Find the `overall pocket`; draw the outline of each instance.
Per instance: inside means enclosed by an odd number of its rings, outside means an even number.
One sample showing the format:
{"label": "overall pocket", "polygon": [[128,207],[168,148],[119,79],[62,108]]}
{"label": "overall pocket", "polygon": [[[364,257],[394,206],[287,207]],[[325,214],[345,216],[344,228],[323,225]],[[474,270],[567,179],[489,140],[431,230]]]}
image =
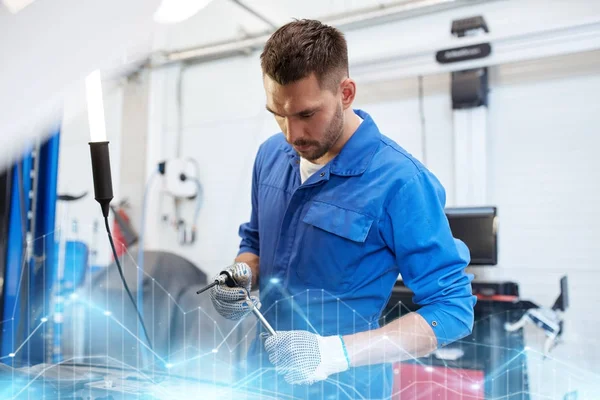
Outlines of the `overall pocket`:
{"label": "overall pocket", "polygon": [[296,271],[298,276],[306,286],[324,289],[331,293],[338,293],[343,291],[352,279],[356,268],[365,254],[365,243],[374,221],[373,217],[332,204],[314,201],[301,221],[306,224],[300,243]]}

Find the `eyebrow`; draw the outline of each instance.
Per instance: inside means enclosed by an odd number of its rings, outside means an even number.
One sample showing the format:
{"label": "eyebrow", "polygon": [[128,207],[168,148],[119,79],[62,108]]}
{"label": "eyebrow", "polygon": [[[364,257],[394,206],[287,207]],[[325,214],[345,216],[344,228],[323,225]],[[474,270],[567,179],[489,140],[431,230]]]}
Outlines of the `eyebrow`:
{"label": "eyebrow", "polygon": [[[311,108],[303,110],[292,115],[295,116],[299,116],[304,115],[311,114],[319,110],[321,108],[319,107],[313,107],[315,108]],[[266,105],[266,110],[270,112],[270,113],[274,115],[279,116],[276,112],[270,109],[268,105]]]}

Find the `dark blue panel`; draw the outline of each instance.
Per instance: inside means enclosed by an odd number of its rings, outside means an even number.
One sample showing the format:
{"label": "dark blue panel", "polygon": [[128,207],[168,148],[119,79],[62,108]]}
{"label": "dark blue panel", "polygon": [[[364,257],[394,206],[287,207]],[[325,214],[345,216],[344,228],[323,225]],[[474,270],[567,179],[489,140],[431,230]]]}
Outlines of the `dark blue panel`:
{"label": "dark blue panel", "polygon": [[[28,319],[26,314],[28,307],[28,269],[24,269],[26,265],[25,254],[25,234],[28,228],[27,215],[30,205],[29,193],[31,186],[31,171],[32,161],[31,154],[27,153],[22,160],[18,162],[12,170],[11,177],[12,181],[10,197],[10,212],[9,216],[4,281],[3,317],[1,355],[6,356],[14,352],[21,344],[29,331]],[[13,356],[3,360],[9,364],[14,361]],[[24,355],[21,351],[15,357],[19,360]]]}
{"label": "dark blue panel", "polygon": [[[0,172],[0,276],[2,279],[0,282],[0,321],[4,321],[3,310],[4,310],[3,295],[2,297],[4,283],[7,258],[8,237],[10,216],[12,177],[12,168]],[[0,323],[0,340],[1,338],[2,327]]]}
{"label": "dark blue panel", "polygon": [[[63,290],[73,291],[83,283],[87,269],[88,263],[88,247],[84,242],[78,241],[67,241],[65,244],[64,267],[63,276]],[[56,251],[57,253],[59,244],[57,243]],[[56,261],[58,264],[58,257],[55,257]]]}
{"label": "dark blue panel", "polygon": [[[18,345],[15,337],[17,328],[20,320],[19,305],[19,288],[23,250],[23,242],[21,218],[21,207],[19,199],[18,180],[17,168],[13,168],[12,179],[13,180],[11,198],[11,209],[9,219],[9,226],[7,242],[7,251],[4,290],[4,308],[3,312],[4,320],[2,324],[3,332],[1,345],[2,349],[1,356],[5,357],[14,351]],[[13,362],[12,358],[2,360],[9,364]]]}
{"label": "dark blue panel", "polygon": [[[37,190],[33,255],[33,261],[31,267],[31,293],[36,295],[30,298],[32,313],[31,324],[33,328],[37,327],[43,317],[47,317],[51,314],[50,305],[53,286],[57,278],[57,266],[54,261],[55,245],[55,235],[54,235],[56,215],[59,142],[60,132],[57,132],[40,147],[39,155],[39,163],[38,180],[36,184]],[[29,363],[34,364],[46,362],[46,344],[43,339],[48,332],[50,323],[43,325],[30,340],[30,348]]]}

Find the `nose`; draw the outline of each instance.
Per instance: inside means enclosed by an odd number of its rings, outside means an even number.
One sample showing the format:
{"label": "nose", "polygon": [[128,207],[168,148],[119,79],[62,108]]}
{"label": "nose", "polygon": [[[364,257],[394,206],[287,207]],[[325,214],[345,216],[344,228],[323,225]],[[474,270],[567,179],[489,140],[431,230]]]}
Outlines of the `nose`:
{"label": "nose", "polygon": [[284,132],[288,141],[288,142],[292,143],[297,139],[301,137],[302,137],[302,129],[299,123],[298,123],[294,121],[290,118],[286,118],[284,125],[285,132]]}

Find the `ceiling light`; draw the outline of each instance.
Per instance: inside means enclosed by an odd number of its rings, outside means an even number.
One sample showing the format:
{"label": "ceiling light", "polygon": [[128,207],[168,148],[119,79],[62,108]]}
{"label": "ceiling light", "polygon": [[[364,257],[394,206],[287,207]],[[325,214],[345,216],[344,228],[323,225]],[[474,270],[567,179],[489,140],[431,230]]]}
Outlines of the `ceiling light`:
{"label": "ceiling light", "polygon": [[35,1],[36,0],[2,0],[3,3],[6,7],[12,14],[16,14],[17,13]]}
{"label": "ceiling light", "polygon": [[154,14],[154,20],[159,23],[168,24],[181,22],[193,16],[209,4],[212,0],[163,0]]}
{"label": "ceiling light", "polygon": [[107,139],[105,124],[104,109],[100,70],[96,70],[87,76],[85,81],[89,123],[91,142],[99,142],[106,141]]}

